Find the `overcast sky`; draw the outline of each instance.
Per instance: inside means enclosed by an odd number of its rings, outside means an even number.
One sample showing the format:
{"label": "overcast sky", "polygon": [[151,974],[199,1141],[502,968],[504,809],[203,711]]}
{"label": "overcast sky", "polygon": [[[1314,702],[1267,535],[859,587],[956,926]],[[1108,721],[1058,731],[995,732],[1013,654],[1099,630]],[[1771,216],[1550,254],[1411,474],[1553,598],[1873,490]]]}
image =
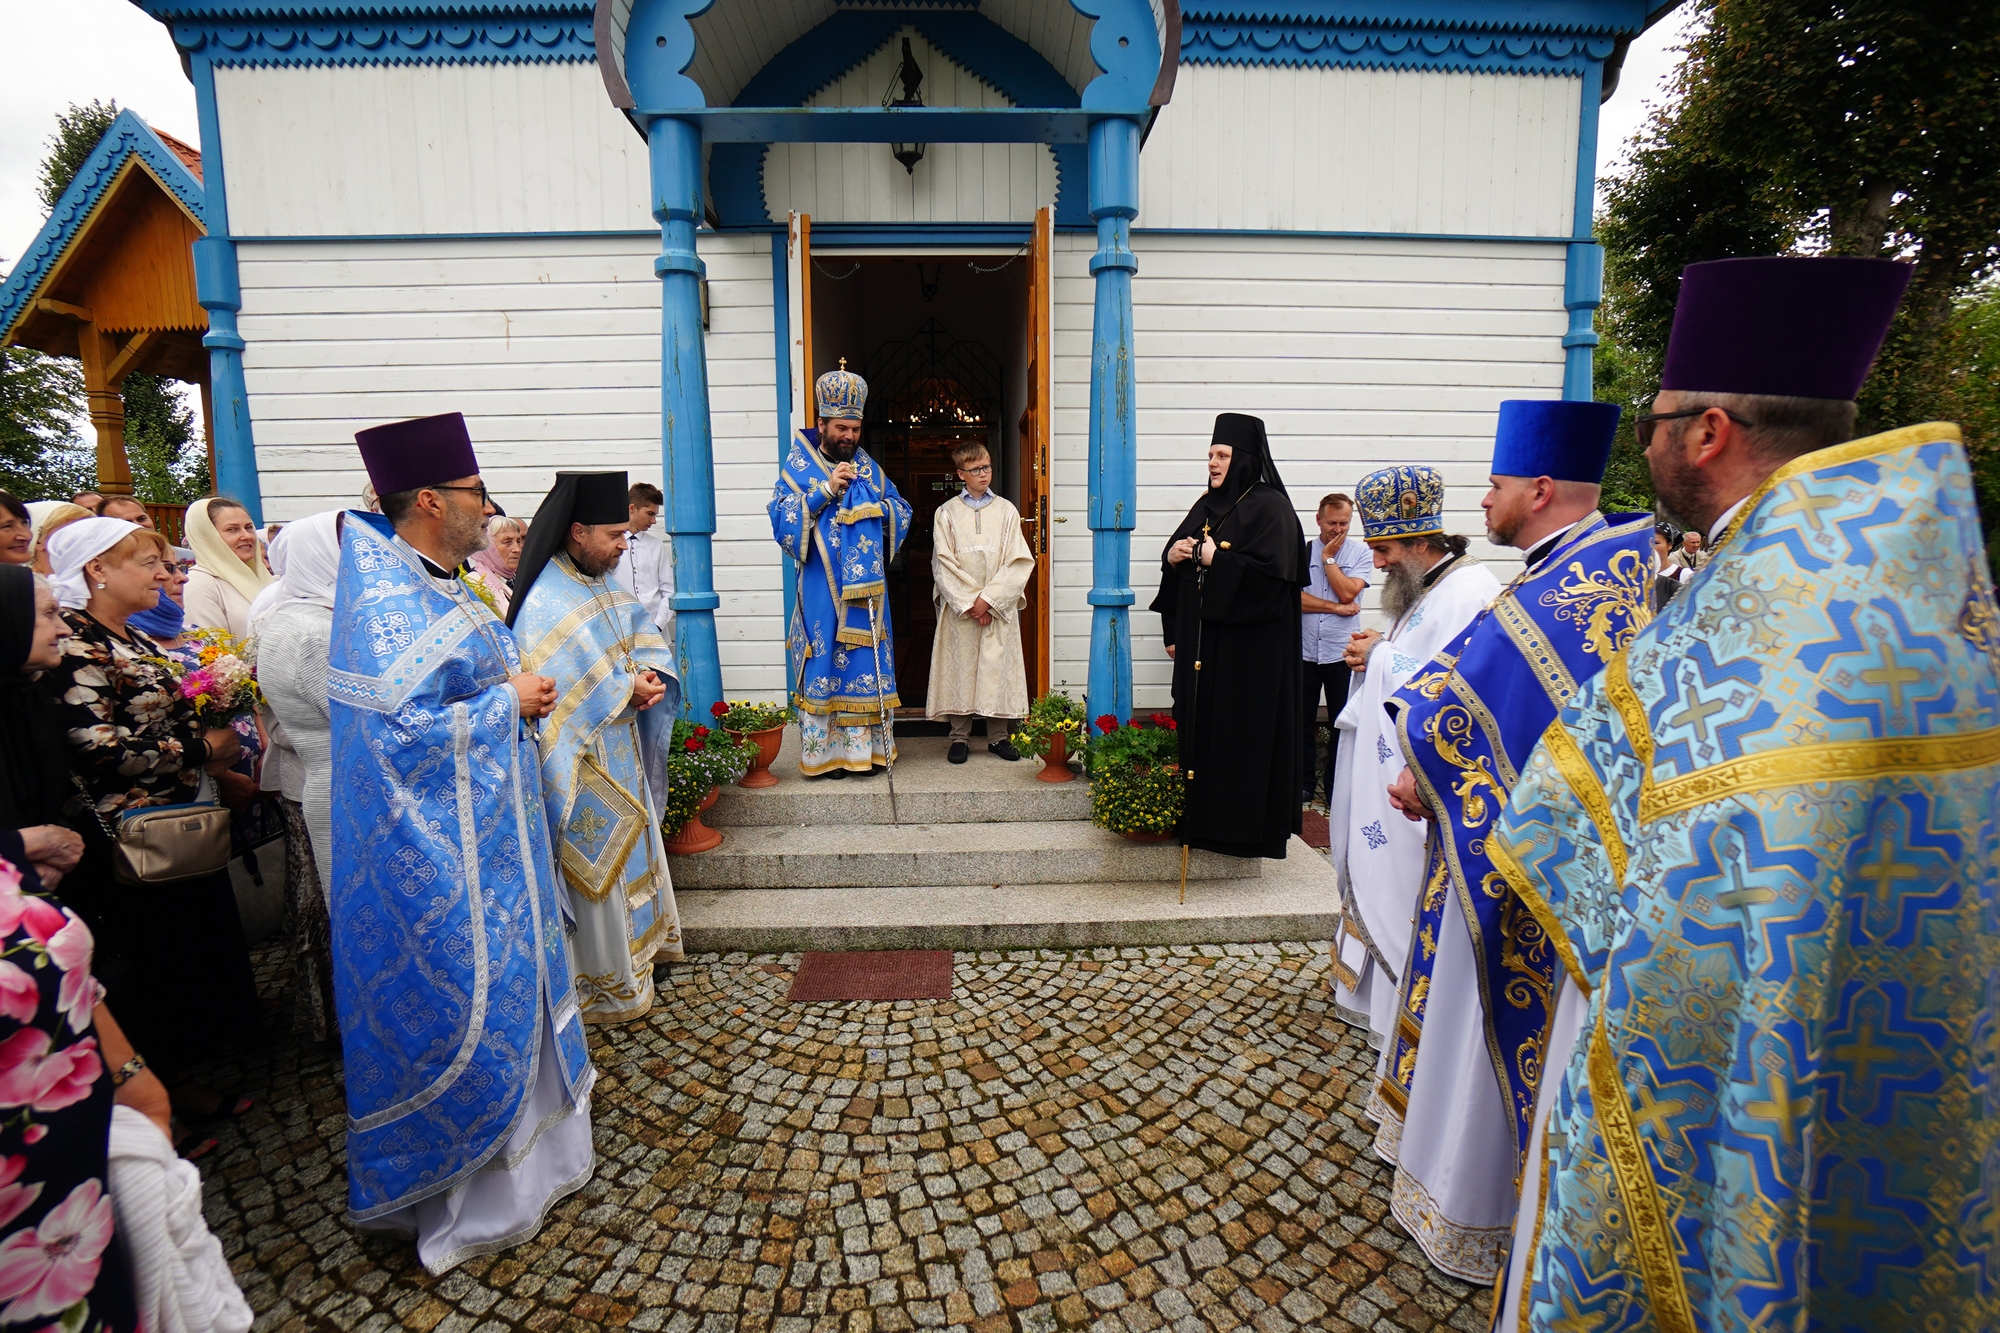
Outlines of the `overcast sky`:
{"label": "overcast sky", "polygon": [[[113,98],[158,127],[191,143],[199,143],[193,94],[166,31],[127,0],[0,0],[0,30],[9,34],[11,50],[33,53],[33,58],[12,61],[0,87],[0,266],[10,268],[45,220],[35,193],[37,168],[46,151],[57,113],[71,104]],[[1644,120],[1647,105],[1660,99],[1663,81],[1676,62],[1683,33],[1678,11],[1632,44],[1619,91],[1601,110],[1598,159],[1600,176],[1619,159],[1625,142]]]}

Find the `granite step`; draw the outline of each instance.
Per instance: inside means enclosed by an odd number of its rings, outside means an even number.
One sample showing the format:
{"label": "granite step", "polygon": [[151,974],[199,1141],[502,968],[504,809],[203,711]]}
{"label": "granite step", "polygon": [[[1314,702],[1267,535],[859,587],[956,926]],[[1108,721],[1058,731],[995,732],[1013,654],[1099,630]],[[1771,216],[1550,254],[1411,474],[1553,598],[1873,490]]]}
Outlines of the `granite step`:
{"label": "granite step", "polygon": [[1262,862],[1263,874],[1247,878],[1189,879],[1186,904],[1178,901],[1178,849],[1173,847],[1173,874],[1156,879],[1061,883],[939,884],[868,888],[703,889],[690,886],[684,872],[698,857],[675,861],[676,895],[688,952],[917,949],[1084,948],[1324,940],[1332,937],[1338,915],[1337,881],[1327,857],[1293,838],[1285,861]]}
{"label": "granite step", "polygon": [[975,734],[967,764],[947,763],[948,739],[940,736],[899,736],[892,801],[888,775],[807,780],[798,770],[798,733],[788,726],[782,750],[770,770],[779,779],[775,786],[755,790],[733,785],[722,788],[717,803],[703,815],[704,824],[719,829],[771,826],[925,825],[1089,820],[1090,788],[1080,775],[1068,783],[1043,783],[1034,776],[1042,767],[1040,760],[1004,761],[986,751],[986,740]]}
{"label": "granite step", "polygon": [[[843,826],[833,821],[792,826],[751,825],[726,828],[722,845],[704,854],[670,857],[675,889],[769,890],[782,889],[918,888],[931,886],[1078,885],[1179,880],[1182,849],[1175,843],[1137,843],[1078,820]],[[1197,851],[1189,857],[1189,880],[1244,880],[1262,876],[1266,862]]]}

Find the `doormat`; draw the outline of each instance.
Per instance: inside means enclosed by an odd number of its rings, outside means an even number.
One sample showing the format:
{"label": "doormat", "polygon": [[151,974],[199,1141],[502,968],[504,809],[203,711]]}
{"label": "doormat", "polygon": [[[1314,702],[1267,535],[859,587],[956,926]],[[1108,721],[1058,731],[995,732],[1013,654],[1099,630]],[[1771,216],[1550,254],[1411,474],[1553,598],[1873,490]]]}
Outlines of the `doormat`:
{"label": "doormat", "polygon": [[1324,814],[1311,810],[1302,812],[1302,826],[1301,837],[1309,847],[1324,851],[1330,848],[1328,817]]}
{"label": "doormat", "polygon": [[788,996],[791,1002],[949,999],[953,989],[953,952],[908,950],[871,952],[809,952],[803,955]]}

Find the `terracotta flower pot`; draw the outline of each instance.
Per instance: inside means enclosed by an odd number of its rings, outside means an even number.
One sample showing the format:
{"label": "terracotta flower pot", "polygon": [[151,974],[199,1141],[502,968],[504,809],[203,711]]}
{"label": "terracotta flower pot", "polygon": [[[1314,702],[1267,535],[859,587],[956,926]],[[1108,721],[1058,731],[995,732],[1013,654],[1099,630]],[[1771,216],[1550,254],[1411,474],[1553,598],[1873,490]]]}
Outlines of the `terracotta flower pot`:
{"label": "terracotta flower pot", "polygon": [[690,855],[705,852],[719,846],[723,840],[722,833],[707,827],[701,820],[701,812],[711,808],[719,798],[719,789],[712,788],[697,807],[695,815],[676,833],[664,841],[666,853],[678,855]]}
{"label": "terracotta flower pot", "polygon": [[731,732],[740,740],[746,738],[756,743],[758,750],[743,778],[738,779],[736,785],[746,788],[759,789],[777,785],[778,779],[770,769],[780,750],[785,725],[781,723],[777,726],[754,732],[746,733]]}
{"label": "terracotta flower pot", "polygon": [[1050,748],[1043,761],[1043,768],[1035,775],[1040,782],[1057,783],[1072,781],[1075,775],[1067,764],[1067,736],[1061,732],[1050,737]]}
{"label": "terracotta flower pot", "polygon": [[1151,833],[1132,831],[1123,831],[1121,836],[1129,840],[1144,843],[1162,843],[1173,842],[1177,840],[1177,836],[1175,832]]}

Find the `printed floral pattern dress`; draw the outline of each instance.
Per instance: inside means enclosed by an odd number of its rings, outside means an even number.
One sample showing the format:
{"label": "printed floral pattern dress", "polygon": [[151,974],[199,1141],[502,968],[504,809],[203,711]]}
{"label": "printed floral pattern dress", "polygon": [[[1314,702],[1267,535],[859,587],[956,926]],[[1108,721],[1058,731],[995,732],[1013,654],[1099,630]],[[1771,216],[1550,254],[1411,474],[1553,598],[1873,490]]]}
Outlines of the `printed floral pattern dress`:
{"label": "printed floral pattern dress", "polygon": [[192,801],[197,796],[206,748],[194,706],[179,695],[176,672],[156,644],[137,630],[122,639],[84,612],[64,611],[72,636],[63,642],[61,664],[43,673],[40,684],[50,692],[71,747],[71,767],[90,797],[96,816],[78,800],[68,822],[85,840],[85,858],[63,883],[65,902],[87,922],[99,942],[98,970],[128,1036],[163,1078],[211,1055],[253,1026],[259,1014],[255,986],[234,893],[227,873],[165,885],[121,885],[114,880],[112,848],[97,819],[115,827],[124,810]]}
{"label": "printed floral pattern dress", "polygon": [[[92,1020],[101,989],[92,976],[93,936],[82,920],[10,860],[0,859],[0,1328],[40,1330],[57,1326],[65,1333],[125,1333],[138,1325],[126,1252],[115,1234],[113,1204],[106,1191],[109,1130],[114,1095]],[[0,850],[20,855],[18,840]]]}

